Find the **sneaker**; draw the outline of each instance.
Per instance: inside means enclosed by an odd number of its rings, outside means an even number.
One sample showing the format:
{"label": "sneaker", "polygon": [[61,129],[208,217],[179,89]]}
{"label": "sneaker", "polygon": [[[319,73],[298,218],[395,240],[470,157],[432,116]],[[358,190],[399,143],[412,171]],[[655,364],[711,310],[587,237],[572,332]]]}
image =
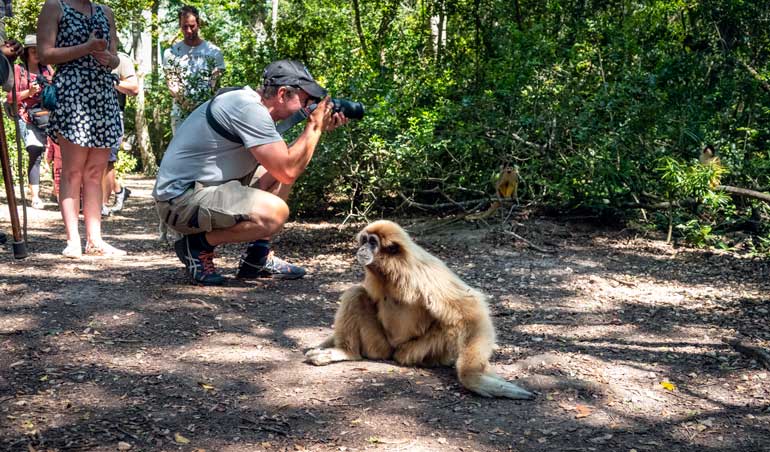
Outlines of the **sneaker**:
{"label": "sneaker", "polygon": [[131,191],[127,187],[123,187],[121,191],[116,194],[116,199],[114,204],[110,211],[117,212],[122,210],[125,201],[130,197]]}
{"label": "sneaker", "polygon": [[38,197],[39,198],[34,198],[31,202],[31,207],[34,209],[41,210],[45,208],[45,205],[43,201]]}
{"label": "sneaker", "polygon": [[216,285],[222,285],[226,279],[223,276],[217,273],[213,263],[214,251],[203,251],[194,249],[190,246],[188,238],[185,236],[174,243],[174,248],[179,259],[184,264],[187,271],[194,283],[200,284],[205,286]]}
{"label": "sneaker", "polygon": [[283,260],[274,256],[272,250],[265,259],[264,263],[260,264],[249,262],[245,256],[241,256],[239,269],[236,274],[236,278],[244,279],[265,278],[287,279],[291,280],[300,278],[304,276],[306,272],[305,268],[290,264]]}
{"label": "sneaker", "polygon": [[101,216],[104,217],[109,217],[111,213],[111,210],[105,205],[103,205],[101,209]]}

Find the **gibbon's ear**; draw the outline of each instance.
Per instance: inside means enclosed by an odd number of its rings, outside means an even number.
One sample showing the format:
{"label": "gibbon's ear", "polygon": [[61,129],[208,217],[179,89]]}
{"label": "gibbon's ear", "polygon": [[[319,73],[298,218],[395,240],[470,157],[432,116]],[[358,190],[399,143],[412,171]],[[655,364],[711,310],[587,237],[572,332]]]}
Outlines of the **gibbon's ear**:
{"label": "gibbon's ear", "polygon": [[394,242],[386,245],[384,243],[380,251],[382,252],[389,255],[395,255],[400,253],[402,248],[400,244]]}

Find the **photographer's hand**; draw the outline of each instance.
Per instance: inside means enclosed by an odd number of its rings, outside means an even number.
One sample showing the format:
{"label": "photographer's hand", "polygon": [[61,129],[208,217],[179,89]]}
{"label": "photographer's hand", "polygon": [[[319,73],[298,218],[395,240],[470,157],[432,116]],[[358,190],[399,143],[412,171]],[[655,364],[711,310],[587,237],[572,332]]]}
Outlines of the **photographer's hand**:
{"label": "photographer's hand", "polygon": [[333,113],[333,114],[329,122],[327,122],[324,128],[324,131],[329,132],[333,131],[338,127],[345,125],[350,121],[342,112]]}
{"label": "photographer's hand", "polygon": [[308,118],[308,123],[307,127],[311,127],[315,130],[322,131],[327,129],[328,125],[332,123],[332,105],[328,96],[322,100],[313,111]]}

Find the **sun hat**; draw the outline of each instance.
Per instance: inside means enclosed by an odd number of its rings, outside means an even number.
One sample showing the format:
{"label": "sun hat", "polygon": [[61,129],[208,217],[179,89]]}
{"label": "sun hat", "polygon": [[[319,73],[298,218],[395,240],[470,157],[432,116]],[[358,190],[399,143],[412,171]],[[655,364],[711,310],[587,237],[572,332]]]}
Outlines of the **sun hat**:
{"label": "sun hat", "polygon": [[36,39],[36,35],[34,34],[29,34],[25,36],[24,41],[23,47],[25,48],[30,47],[35,47],[37,46]]}

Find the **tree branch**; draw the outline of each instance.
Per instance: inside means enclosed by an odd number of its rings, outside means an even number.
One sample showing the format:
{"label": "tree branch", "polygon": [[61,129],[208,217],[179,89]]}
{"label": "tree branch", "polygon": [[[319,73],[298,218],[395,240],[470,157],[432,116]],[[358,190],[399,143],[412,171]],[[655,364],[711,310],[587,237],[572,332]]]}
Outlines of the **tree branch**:
{"label": "tree branch", "polygon": [[739,196],[748,197],[764,201],[770,203],[770,194],[743,188],[730,186],[721,185],[715,188],[722,190],[728,193]]}

